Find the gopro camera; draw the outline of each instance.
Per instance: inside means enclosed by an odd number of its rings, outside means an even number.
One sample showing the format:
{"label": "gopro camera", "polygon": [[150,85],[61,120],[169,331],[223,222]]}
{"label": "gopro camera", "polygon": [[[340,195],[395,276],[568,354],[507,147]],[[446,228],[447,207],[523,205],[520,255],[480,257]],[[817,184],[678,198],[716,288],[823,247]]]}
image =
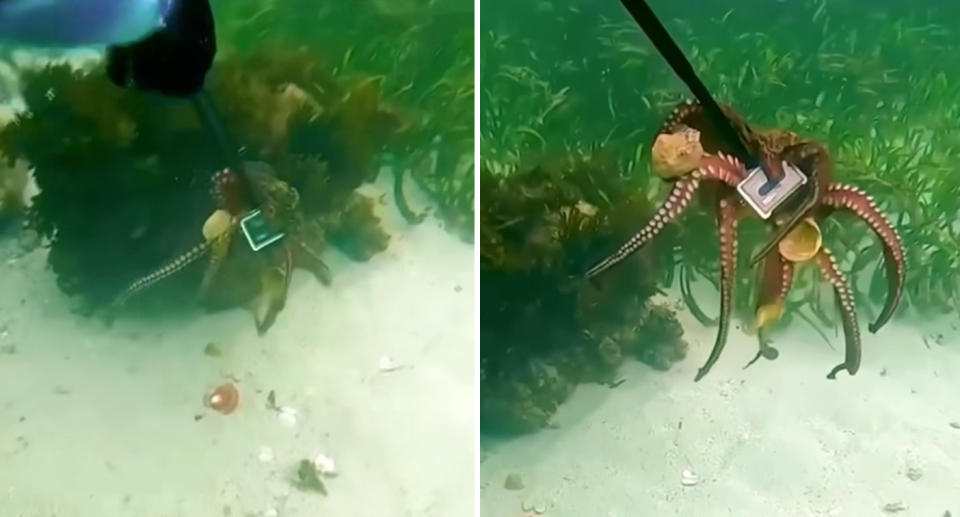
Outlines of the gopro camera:
{"label": "gopro camera", "polygon": [[777,184],[769,185],[765,173],[760,166],[750,170],[746,178],[738,184],[737,190],[743,200],[752,207],[755,212],[764,220],[768,219],[772,213],[798,189],[807,183],[807,178],[801,171],[791,164],[782,161],[784,176]]}
{"label": "gopro camera", "polygon": [[241,228],[252,250],[256,252],[261,250],[281,240],[285,234],[274,231],[260,209],[256,209],[244,217],[241,221]]}

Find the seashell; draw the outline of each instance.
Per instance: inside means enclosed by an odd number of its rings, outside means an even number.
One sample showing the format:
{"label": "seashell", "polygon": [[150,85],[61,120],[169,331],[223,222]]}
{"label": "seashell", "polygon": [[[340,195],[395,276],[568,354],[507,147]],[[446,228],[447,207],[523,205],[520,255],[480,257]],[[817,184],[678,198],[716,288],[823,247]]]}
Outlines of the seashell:
{"label": "seashell", "polygon": [[694,471],[687,469],[683,469],[681,476],[681,484],[686,487],[696,486],[699,482],[699,477]]}
{"label": "seashell", "polygon": [[822,235],[818,225],[814,219],[808,217],[802,221],[783,238],[778,244],[778,248],[781,255],[788,260],[795,262],[805,262],[815,257],[820,250],[822,245]]}
{"label": "seashell", "polygon": [[328,477],[333,477],[337,475],[335,461],[331,458],[321,453],[317,455],[313,461],[316,469],[321,475]]}
{"label": "seashell", "polygon": [[236,387],[233,383],[226,383],[216,388],[205,396],[205,405],[223,414],[230,414],[237,408],[239,401],[239,393]]}
{"label": "seashell", "polygon": [[278,409],[278,418],[282,424],[288,427],[293,427],[297,422],[297,411],[293,408],[285,406]]}
{"label": "seashell", "polygon": [[379,358],[379,368],[381,372],[390,372],[398,369],[399,365],[396,364],[391,357],[385,355]]}
{"label": "seashell", "polygon": [[259,450],[258,454],[258,458],[260,462],[264,463],[268,463],[274,461],[275,457],[274,453],[270,447],[262,446]]}
{"label": "seashell", "polygon": [[228,230],[232,223],[232,216],[226,210],[218,209],[208,217],[203,226],[202,231],[204,238],[208,241],[212,240],[218,237]]}
{"label": "seashell", "polygon": [[700,132],[691,128],[687,128],[675,133],[662,133],[657,136],[652,148],[652,168],[655,174],[665,179],[675,178],[686,175],[699,167],[704,151],[700,141]]}

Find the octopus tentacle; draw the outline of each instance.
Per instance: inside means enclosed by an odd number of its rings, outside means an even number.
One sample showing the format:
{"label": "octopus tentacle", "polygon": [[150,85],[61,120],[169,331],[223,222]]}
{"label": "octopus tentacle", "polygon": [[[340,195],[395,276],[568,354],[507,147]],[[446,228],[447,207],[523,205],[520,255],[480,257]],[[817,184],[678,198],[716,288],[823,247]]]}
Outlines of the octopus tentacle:
{"label": "octopus tentacle", "polygon": [[793,282],[794,272],[794,264],[776,253],[767,257],[760,280],[760,290],[756,305],[757,333],[759,349],[756,355],[744,368],[749,367],[761,357],[772,360],[776,359],[779,355],[778,350],[770,344],[767,334],[768,329],[781,317],[785,308],[786,298]]}
{"label": "octopus tentacle", "polygon": [[720,286],[720,292],[721,300],[720,307],[719,328],[714,345],[707,360],[697,373],[694,380],[699,381],[706,375],[719,358],[726,344],[732,310],[737,258],[737,248],[738,202],[734,196],[723,196],[718,199],[717,218],[720,247],[720,267],[721,271]]}
{"label": "octopus tentacle", "polygon": [[834,287],[835,295],[840,311],[845,343],[845,356],[844,361],[832,369],[826,377],[833,380],[841,370],[845,370],[852,376],[858,371],[861,359],[861,346],[860,331],[856,316],[853,292],[845,276],[838,268],[835,259],[828,249],[824,247],[820,251],[815,259],[824,279]]}
{"label": "octopus tentacle", "polygon": [[332,276],[329,267],[321,257],[319,252],[317,251],[306,242],[301,239],[297,239],[293,245],[294,261],[296,265],[301,265],[313,273],[315,277],[324,285],[330,285],[332,281]]}
{"label": "octopus tentacle", "polygon": [[626,259],[645,245],[657,235],[667,223],[674,221],[690,204],[694,194],[698,189],[702,180],[709,180],[735,186],[744,173],[743,165],[734,157],[721,153],[717,155],[707,155],[702,159],[700,168],[680,178],[676,181],[667,199],[656,211],[653,218],[638,232],[615,252],[587,271],[586,278],[592,278]]}
{"label": "octopus tentacle", "polygon": [[247,206],[239,181],[235,173],[230,168],[217,171],[211,178],[211,194],[218,206],[226,210],[232,215],[237,216],[241,214],[246,210]]}
{"label": "octopus tentacle", "polygon": [[717,325],[717,319],[709,317],[699,306],[694,298],[690,284],[690,278],[692,274],[692,268],[682,263],[679,268],[679,283],[682,298],[688,309],[701,325],[711,327]]}
{"label": "octopus tentacle", "polygon": [[140,292],[177,273],[208,253],[211,248],[210,242],[205,242],[195,246],[185,253],[181,255],[149,274],[140,278],[134,282],[122,293],[117,297],[111,305],[114,309],[118,308],[124,304],[131,298]]}
{"label": "octopus tentacle", "polygon": [[280,263],[268,269],[261,274],[261,291],[251,303],[258,335],[263,336],[275,322],[278,314],[285,306],[293,269],[293,259],[289,247],[284,247],[280,253]]}
{"label": "octopus tentacle", "polygon": [[683,126],[688,125],[687,121],[688,117],[702,113],[702,109],[698,103],[692,100],[685,100],[678,104],[664,122],[657,134],[666,133],[674,133]]}
{"label": "octopus tentacle", "polygon": [[700,174],[695,171],[688,176],[682,177],[675,182],[667,199],[656,211],[652,219],[614,253],[604,259],[586,272],[586,278],[592,278],[626,259],[645,245],[657,235],[666,224],[675,220],[689,205],[700,184]]}
{"label": "octopus tentacle", "polygon": [[209,241],[210,255],[209,261],[197,295],[200,300],[205,297],[222,264],[226,258],[238,226],[238,222],[234,219],[231,223],[230,227],[220,235]]}
{"label": "octopus tentacle", "polygon": [[875,333],[891,319],[902,297],[905,279],[905,260],[900,237],[893,226],[883,213],[879,211],[872,197],[862,190],[851,185],[839,184],[831,184],[821,202],[828,207],[846,209],[852,211],[874,231],[882,243],[885,269],[888,283],[888,295],[880,314],[875,321],[868,326],[870,332]]}
{"label": "octopus tentacle", "polygon": [[[703,148],[709,153],[717,153],[721,151],[730,152],[734,150],[729,143],[719,139],[711,122],[699,102],[694,100],[685,100],[678,104],[662,125],[658,133],[673,133],[685,127],[689,127],[698,130]],[[741,117],[729,106],[721,104],[720,107],[735,129],[744,137],[745,143],[749,146],[756,143],[756,136],[745,120]],[[749,156],[737,156],[740,161],[749,159]]]}

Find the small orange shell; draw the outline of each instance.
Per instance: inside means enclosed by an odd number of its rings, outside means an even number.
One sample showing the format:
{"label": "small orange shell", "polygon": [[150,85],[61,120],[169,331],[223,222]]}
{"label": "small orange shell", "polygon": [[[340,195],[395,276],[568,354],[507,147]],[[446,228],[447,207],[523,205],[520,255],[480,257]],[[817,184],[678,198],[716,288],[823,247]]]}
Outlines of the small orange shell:
{"label": "small orange shell", "polygon": [[239,393],[236,387],[233,383],[226,383],[216,388],[205,396],[205,405],[223,414],[230,414],[235,410],[239,402]]}
{"label": "small orange shell", "polygon": [[822,234],[816,221],[812,217],[807,217],[795,226],[778,244],[780,254],[789,261],[798,263],[812,260],[819,252],[822,246]]}

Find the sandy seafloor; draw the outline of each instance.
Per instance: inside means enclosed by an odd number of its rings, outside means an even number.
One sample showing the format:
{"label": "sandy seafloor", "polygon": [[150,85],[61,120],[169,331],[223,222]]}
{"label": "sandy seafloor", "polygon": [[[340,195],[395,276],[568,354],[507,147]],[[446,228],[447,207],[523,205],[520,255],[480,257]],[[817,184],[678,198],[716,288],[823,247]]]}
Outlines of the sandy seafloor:
{"label": "sandy seafloor", "polygon": [[[853,378],[842,372],[834,382],[824,376],[842,357],[842,338],[833,337],[835,352],[800,319],[774,338],[781,355],[775,362],[761,360],[745,371],[741,369],[756,351],[756,339],[733,329],[723,356],[699,384],[692,381],[713,343],[716,328],[704,328],[686,314],[680,315],[690,347],[688,358],[662,373],[633,361],[620,370],[626,381],[616,389],[595,385],[580,386],[554,417],[555,427],[509,441],[483,439],[480,472],[482,517],[517,517],[536,514],[523,508],[539,507],[547,517],[814,517],[870,517],[874,516],[929,517],[960,516],[960,428],[960,391],[960,317],[953,315],[911,325],[897,321],[871,336],[864,327],[864,357],[860,371]],[[526,487],[518,492],[505,489],[505,477],[518,473]],[[701,480],[694,487],[681,485],[682,470],[691,469]]]}
{"label": "sandy seafloor", "polygon": [[[413,227],[402,222],[389,195],[390,175],[383,174],[383,185],[370,189],[374,196],[386,189],[386,202],[378,208],[392,237],[388,250],[366,263],[352,263],[333,250],[326,255],[335,277],[331,288],[323,288],[308,272],[296,271],[286,307],[265,337],[257,337],[251,315],[244,310],[146,320],[120,316],[112,329],[71,313],[40,248],[22,257],[15,239],[0,240],[0,419],[0,517],[185,517],[252,516],[447,517],[472,515],[474,500],[474,422],[473,248],[439,227],[435,218]],[[299,491],[289,483],[297,462],[320,453],[334,458],[339,476],[325,481],[329,496]],[[208,389],[236,377],[242,403],[235,413],[224,416],[203,407],[202,398]],[[297,409],[297,424],[289,428],[266,405],[268,391],[275,390],[277,404]],[[406,367],[382,374],[378,362],[384,354]],[[222,357],[210,357],[202,351],[212,341],[224,351]],[[264,463],[259,456],[265,446],[275,458]]]}

